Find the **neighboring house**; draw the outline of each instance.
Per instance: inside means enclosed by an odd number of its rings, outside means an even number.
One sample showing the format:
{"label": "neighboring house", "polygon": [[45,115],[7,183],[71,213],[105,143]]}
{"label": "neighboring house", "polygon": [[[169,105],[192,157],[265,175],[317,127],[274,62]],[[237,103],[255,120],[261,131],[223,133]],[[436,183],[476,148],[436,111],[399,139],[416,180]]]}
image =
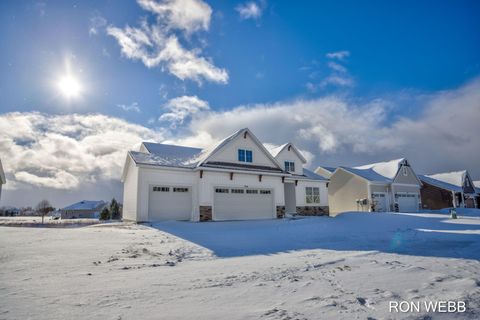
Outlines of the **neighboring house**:
{"label": "neighboring house", "polygon": [[330,215],[334,216],[340,213],[350,211],[377,211],[415,212],[419,211],[421,198],[420,193],[421,182],[415,173],[407,159],[404,158],[390,161],[371,164],[352,168],[348,167],[338,167],[331,176],[328,189],[328,196]]}
{"label": "neighboring house", "polygon": [[327,179],[330,179],[331,175],[335,172],[336,168],[336,167],[319,166],[315,171],[315,173]]}
{"label": "neighboring house", "polygon": [[463,170],[461,171],[435,174],[431,175],[420,175],[419,177],[423,183],[421,191],[422,201],[424,208],[435,210],[444,208],[455,207],[461,207],[476,208],[476,199],[477,193],[475,189],[475,186],[467,170]]}
{"label": "neighboring house", "polygon": [[475,199],[476,201],[476,207],[479,208],[480,208],[480,180],[475,180],[477,181],[473,181],[474,187],[475,185],[476,195]]}
{"label": "neighboring house", "polygon": [[99,218],[101,212],[103,208],[107,206],[107,203],[103,201],[92,201],[84,200],[61,209],[61,219],[88,218]]}
{"label": "neighboring house", "polygon": [[124,185],[123,218],[131,221],[189,220],[193,221],[267,219],[283,217],[285,213],[324,214],[328,208],[326,188],[326,180],[310,171],[304,169],[305,159],[292,144],[283,145],[271,154],[249,129],[245,127],[220,142],[213,148],[205,149],[145,142],[141,144],[139,152],[128,151],[122,178]]}
{"label": "neighboring house", "polygon": [[4,172],[1,160],[0,158],[0,201],[1,199],[2,189],[2,185],[6,183],[5,173]]}

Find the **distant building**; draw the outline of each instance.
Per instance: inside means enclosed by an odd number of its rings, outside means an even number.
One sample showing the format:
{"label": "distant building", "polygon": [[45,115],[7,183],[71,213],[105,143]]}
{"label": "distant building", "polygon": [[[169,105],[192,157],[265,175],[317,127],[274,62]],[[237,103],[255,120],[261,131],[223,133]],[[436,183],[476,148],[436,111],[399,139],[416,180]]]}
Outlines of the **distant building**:
{"label": "distant building", "polygon": [[475,186],[467,170],[463,170],[461,171],[449,172],[430,175],[421,175],[420,178],[423,183],[423,186],[421,190],[422,202],[427,209],[439,209],[453,207],[463,207],[472,208],[476,207],[476,194]]}
{"label": "distant building", "polygon": [[1,201],[2,185],[6,183],[6,180],[2,165],[1,158],[0,161],[0,199]]}
{"label": "distant building", "polygon": [[101,212],[103,208],[107,206],[107,203],[103,201],[95,201],[83,200],[79,202],[66,207],[61,209],[61,219],[88,218],[99,218]]}

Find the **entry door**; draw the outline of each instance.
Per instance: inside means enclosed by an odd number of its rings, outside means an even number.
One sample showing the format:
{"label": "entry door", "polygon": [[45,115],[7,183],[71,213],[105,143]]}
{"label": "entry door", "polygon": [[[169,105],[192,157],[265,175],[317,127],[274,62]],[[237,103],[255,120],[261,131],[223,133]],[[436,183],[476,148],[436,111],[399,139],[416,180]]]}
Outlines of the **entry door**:
{"label": "entry door", "polygon": [[293,183],[284,183],[284,187],[285,207],[285,213],[290,214],[295,214],[296,212],[296,195],[295,184]]}
{"label": "entry door", "polygon": [[373,200],[375,207],[375,212],[386,212],[387,210],[387,204],[386,197],[386,193],[379,192],[377,193],[373,193]]}

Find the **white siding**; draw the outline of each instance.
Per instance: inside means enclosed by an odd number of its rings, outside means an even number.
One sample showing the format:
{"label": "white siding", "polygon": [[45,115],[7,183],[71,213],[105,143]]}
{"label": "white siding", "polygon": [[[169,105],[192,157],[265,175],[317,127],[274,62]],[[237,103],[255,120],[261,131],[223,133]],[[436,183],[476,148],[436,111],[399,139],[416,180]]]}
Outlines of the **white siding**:
{"label": "white siding", "polygon": [[[296,206],[328,206],[328,193],[325,182],[303,181],[299,180],[296,189]],[[306,202],[306,187],[318,187],[320,192],[320,204],[308,203]]]}
{"label": "white siding", "polygon": [[207,161],[215,161],[235,163],[245,163],[238,161],[238,149],[245,149],[253,151],[253,162],[247,164],[258,165],[276,167],[275,163],[266,155],[264,150],[259,147],[252,139],[248,133],[246,139],[242,133],[232,141],[227,144]]}
{"label": "white siding", "polygon": [[154,185],[177,186],[183,186],[192,188],[192,220],[197,222],[199,218],[198,197],[198,172],[179,170],[168,168],[139,168],[138,192],[138,210],[137,221],[148,221],[148,214],[149,194],[150,186]]}
{"label": "white siding", "polygon": [[127,171],[124,183],[123,200],[123,219],[137,221],[137,207],[138,185],[138,169],[133,161],[128,157],[127,164]]}
{"label": "white siding", "polygon": [[230,172],[218,172],[204,171],[203,178],[199,180],[199,205],[204,206],[213,206],[213,197],[214,187],[234,187],[238,186],[243,187],[262,188],[273,189],[275,206],[284,206],[284,191],[281,177],[275,176],[263,176],[261,181],[259,183],[258,174],[246,174],[234,173],[233,180],[230,180]]}
{"label": "white siding", "polygon": [[298,156],[292,147],[289,152],[287,147],[282,150],[276,157],[277,162],[281,165],[282,169],[286,170],[285,169],[285,161],[291,161],[295,163],[295,169],[294,174],[303,175],[303,163],[301,159]]}

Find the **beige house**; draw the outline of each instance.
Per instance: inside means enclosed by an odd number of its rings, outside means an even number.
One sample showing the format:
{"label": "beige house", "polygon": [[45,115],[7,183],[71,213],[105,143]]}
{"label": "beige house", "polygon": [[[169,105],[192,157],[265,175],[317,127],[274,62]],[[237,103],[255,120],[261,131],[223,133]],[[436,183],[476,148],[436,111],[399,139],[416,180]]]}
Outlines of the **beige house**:
{"label": "beige house", "polygon": [[328,196],[330,215],[334,216],[344,212],[352,211],[385,212],[389,211],[404,212],[417,212],[421,206],[421,199],[420,194],[421,182],[415,173],[407,159],[403,158],[394,160],[366,165],[357,167],[338,167],[331,176],[328,188]]}
{"label": "beige house", "polygon": [[316,174],[321,176],[327,179],[330,179],[331,175],[335,172],[336,168],[336,167],[319,166],[315,171]]}

